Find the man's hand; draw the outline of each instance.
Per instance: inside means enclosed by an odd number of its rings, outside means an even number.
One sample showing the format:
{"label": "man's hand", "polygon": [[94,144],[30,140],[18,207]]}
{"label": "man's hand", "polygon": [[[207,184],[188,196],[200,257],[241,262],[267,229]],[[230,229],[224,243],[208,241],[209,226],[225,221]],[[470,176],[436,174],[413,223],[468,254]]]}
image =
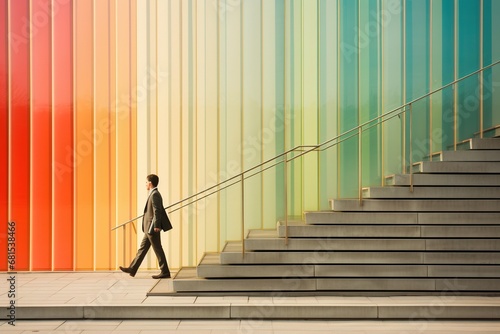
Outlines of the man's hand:
{"label": "man's hand", "polygon": [[154,232],[159,232],[162,230],[159,228],[154,228]]}

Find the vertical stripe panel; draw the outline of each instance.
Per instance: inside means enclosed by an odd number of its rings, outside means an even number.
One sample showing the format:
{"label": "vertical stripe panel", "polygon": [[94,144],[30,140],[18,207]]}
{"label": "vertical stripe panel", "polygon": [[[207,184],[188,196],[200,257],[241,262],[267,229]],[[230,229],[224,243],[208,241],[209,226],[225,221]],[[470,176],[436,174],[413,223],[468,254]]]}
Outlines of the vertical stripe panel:
{"label": "vertical stripe panel", "polygon": [[[491,76],[485,76],[491,91],[486,91],[485,94],[492,94],[491,119],[489,126],[495,126],[500,124],[500,107],[500,94],[498,93],[500,89],[500,68],[497,64],[492,70]],[[500,41],[495,32],[500,31],[500,20],[496,19],[500,16],[500,3],[497,1],[491,0],[491,15],[492,25],[487,34],[484,34],[490,38],[484,43],[491,44],[491,55],[492,61],[496,61],[500,60]],[[484,65],[488,65],[486,62]]]}
{"label": "vertical stripe panel", "polygon": [[[290,0],[286,3],[287,19],[287,34],[285,48],[285,61],[287,68],[285,74],[286,80],[285,84],[286,88],[285,94],[286,98],[285,105],[287,119],[286,124],[287,137],[285,147],[287,150],[303,144],[303,126],[302,122],[303,118],[303,92],[302,85],[303,81],[302,77],[303,73],[303,42],[302,0]],[[302,188],[303,184],[302,179],[302,162],[299,157],[288,164],[288,173],[289,177],[288,184],[288,210],[287,214],[290,216],[301,216],[303,212],[302,201]],[[289,158],[294,156],[290,154]]]}
{"label": "vertical stripe panel", "polygon": [[[149,157],[151,153],[148,144],[148,96],[147,75],[148,69],[147,48],[149,43],[148,38],[148,33],[147,4],[144,0],[137,2],[137,91],[136,95],[137,111],[137,139],[136,143],[137,149],[137,209],[136,211],[137,215],[142,215],[145,203],[145,184],[146,176],[150,173],[149,164]],[[117,251],[121,253],[123,246],[123,236],[122,231],[117,231],[116,235]],[[135,222],[137,230],[137,244],[139,244],[143,237],[142,228],[142,220],[140,219]],[[122,257],[119,257],[118,262],[123,261]]]}
{"label": "vertical stripe panel", "polygon": [[111,50],[114,46],[112,35],[114,31],[113,23],[114,19],[110,0],[100,0],[94,2],[94,64],[95,68],[94,87],[94,153],[95,157],[94,166],[94,196],[95,250],[95,266],[97,270],[111,269],[111,249],[109,244],[111,215],[114,203],[111,202],[111,193],[115,191],[110,186],[115,173],[111,169],[113,147],[111,147],[110,136],[114,135],[113,113],[114,102],[112,95],[111,86],[115,84],[110,72],[114,64]]}
{"label": "vertical stripe panel", "polygon": [[[221,103],[221,165],[220,170],[222,181],[240,173],[243,169],[241,162],[241,154],[239,149],[241,144],[241,129],[243,120],[241,112],[242,108],[242,87],[243,81],[242,74],[242,31],[241,2],[237,2],[225,0],[225,12],[221,19],[221,24],[226,42],[225,49],[220,51],[225,54],[225,59],[221,60],[224,65],[220,76],[223,76],[226,84],[222,92]],[[222,220],[225,226],[226,237],[230,240],[241,238],[241,187],[239,185],[228,188],[224,191],[225,199],[223,199],[221,210],[226,215]]]}
{"label": "vertical stripe panel", "polygon": [[[382,83],[383,87],[382,96],[382,108],[384,113],[403,105],[403,93],[402,89],[403,85],[403,34],[403,4],[402,0],[382,0],[382,6],[381,11],[378,15],[378,19],[382,22],[382,51],[383,55],[382,64]],[[383,162],[384,166],[383,175],[388,175],[402,172],[402,148],[403,144],[402,131],[402,118],[397,117],[384,123],[383,128],[384,135],[383,140]]]}
{"label": "vertical stripe panel", "polygon": [[[318,128],[319,124],[318,115],[318,79],[321,75],[318,70],[319,31],[318,30],[319,13],[318,8],[318,0],[303,2],[303,55],[302,76],[303,102],[302,106],[303,110],[303,137],[302,142],[306,145],[316,145],[319,141]],[[303,191],[302,195],[303,206],[303,210],[318,210],[319,181],[318,183],[318,153],[312,152],[303,158]]]}
{"label": "vertical stripe panel", "polygon": [[[377,117],[380,113],[380,72],[380,42],[381,40],[376,15],[373,14],[378,12],[378,0],[369,0],[366,6],[360,6],[359,11],[359,53],[359,93],[360,123],[364,123]],[[375,186],[381,184],[380,168],[381,164],[380,135],[380,127],[375,126],[369,129],[364,129],[364,133],[362,137],[362,186]]]}
{"label": "vertical stripe panel", "polygon": [[94,270],[94,265],[94,172],[94,136],[95,132],[93,112],[94,90],[94,81],[93,12],[93,0],[80,0],[75,2],[74,11],[76,16],[75,21],[75,82],[75,195],[75,242],[76,270]]}
{"label": "vertical stripe panel", "polygon": [[[194,75],[194,54],[196,49],[193,44],[194,38],[194,5],[192,0],[185,1],[181,1],[181,39],[180,43],[181,57],[181,62],[180,66],[181,74],[181,92],[180,96],[181,100],[181,153],[180,157],[181,161],[181,197],[185,198],[194,193],[196,157],[195,146],[194,144],[197,139],[197,134],[195,130],[194,116],[195,112],[194,107],[194,95],[196,94],[195,87],[193,83]],[[196,250],[195,229],[195,221],[194,206],[190,206],[182,209],[183,221],[183,235],[182,244],[184,248],[184,261],[189,266],[197,265],[193,254]]]}
{"label": "vertical stripe panel", "polygon": [[[135,211],[130,200],[134,197],[132,185],[136,183],[136,178],[131,176],[133,165],[137,162],[132,160],[133,146],[131,140],[132,117],[131,110],[131,105],[129,99],[131,93],[130,89],[131,59],[129,51],[131,46],[129,26],[130,26],[130,13],[129,0],[125,1],[116,2],[115,18],[116,22],[116,54],[113,59],[116,67],[115,81],[113,86],[116,86],[116,106],[109,111],[116,114],[116,119],[116,214],[117,221],[125,221],[134,215]],[[127,249],[134,248],[134,244],[130,244],[129,242],[133,233],[131,226],[128,226],[126,231]]]}
{"label": "vertical stripe panel", "polygon": [[10,149],[9,164],[10,176],[9,180],[10,198],[10,221],[16,222],[16,270],[30,270],[30,264],[30,146],[30,48],[30,27],[29,0],[9,1],[10,11],[10,61],[11,79],[9,83],[10,87]]}
{"label": "vertical stripe panel", "polygon": [[[219,133],[219,99],[220,95],[219,88],[219,42],[218,27],[220,16],[216,3],[216,8],[209,4],[205,5],[205,41],[204,45],[205,51],[205,104],[206,108],[205,113],[205,122],[203,126],[206,130],[204,138],[204,149],[206,153],[206,158],[204,162],[205,183],[204,190],[218,183],[218,171],[219,147],[218,143]],[[207,224],[204,236],[206,244],[207,251],[219,251],[220,247],[218,225],[219,220],[218,213],[218,194],[207,197],[205,204],[205,209],[199,212],[204,213]]]}
{"label": "vertical stripe panel", "polygon": [[[284,101],[283,93],[284,67],[283,57],[284,35],[284,0],[273,2],[261,1],[262,18],[261,37],[262,57],[261,64],[262,113],[262,124],[263,128],[262,137],[267,139],[263,142],[261,155],[258,159],[267,160],[284,151],[283,105]],[[284,202],[279,200],[283,197],[283,165],[276,168],[271,168],[262,175],[262,208],[263,214],[261,223],[263,228],[271,228],[275,226],[277,217],[279,212],[283,215]],[[281,170],[281,180],[278,181],[279,170]]]}
{"label": "vertical stripe panel", "polygon": [[[358,111],[359,105],[358,97],[359,91],[358,74],[359,76],[359,43],[357,31],[359,23],[358,6],[358,2],[350,0],[341,0],[340,5],[340,43],[341,47],[340,54],[340,70],[339,74],[340,88],[339,97],[340,101],[339,118],[340,133],[343,133],[357,126],[359,119]],[[340,190],[339,195],[343,197],[356,197],[358,193],[358,136],[348,139],[339,145],[339,171],[342,176],[339,180]]]}
{"label": "vertical stripe panel", "polygon": [[[262,84],[262,51],[261,46],[262,32],[261,1],[254,1],[241,3],[243,11],[242,51],[243,63],[243,90],[242,99],[243,121],[240,154],[242,158],[242,170],[248,170],[262,161],[262,151],[265,146],[270,145],[275,136],[274,129],[269,128],[269,122],[264,123],[262,116],[262,92],[260,88]],[[262,174],[250,178],[245,181],[245,230],[261,228],[262,224],[262,202],[258,199],[269,195],[262,192]]]}
{"label": "vertical stripe panel", "polygon": [[[457,50],[458,54],[458,78],[462,77],[475,71],[480,68],[480,0],[458,0],[458,33],[457,40],[458,46]],[[478,75],[474,75],[458,84],[458,111],[457,128],[458,134],[457,138],[458,142],[472,137],[479,129],[479,118],[480,96],[475,95],[475,91],[479,89],[479,79]]]}
{"label": "vertical stripe panel", "polygon": [[[441,22],[442,30],[442,72],[442,82],[441,86],[449,83],[455,80],[455,47],[457,42],[455,36],[455,0],[441,0],[442,8]],[[454,137],[453,133],[454,127],[454,94],[456,86],[447,88],[442,91],[442,99],[440,108],[442,117],[441,123],[442,123],[442,142],[441,149],[443,150],[453,146]],[[435,109],[433,113],[438,113]],[[439,94],[434,96],[438,98]]]}
{"label": "vertical stripe panel", "polygon": [[[158,20],[157,26],[158,32],[158,67],[155,76],[159,79],[157,80],[158,88],[158,108],[161,112],[158,113],[158,143],[169,143],[169,137],[170,131],[163,131],[169,128],[170,124],[169,120],[170,116],[169,103],[170,98],[168,77],[170,57],[169,56],[169,47],[168,39],[170,20],[169,1],[162,0],[158,2],[157,13],[157,17],[162,18]],[[169,179],[171,156],[168,145],[162,144],[160,150],[165,154],[159,154],[158,160],[159,164],[158,169],[158,174],[160,178],[159,188],[163,198],[165,206],[168,206],[170,199],[168,179]],[[162,234],[162,243],[168,260],[171,252],[170,247],[170,243],[167,239],[169,234]]]}
{"label": "vertical stripe panel", "polygon": [[52,112],[51,108],[52,100],[51,86],[52,81],[51,28],[51,0],[31,0],[31,28],[33,33],[31,40],[32,45],[31,70],[31,125],[31,219],[32,223],[31,228],[31,270],[52,270],[52,206],[51,202],[52,198]]}
{"label": "vertical stripe panel", "polygon": [[[287,123],[289,123],[290,115],[286,108],[286,72],[287,68],[286,53],[286,46],[287,42],[286,37],[286,15],[287,0],[276,1],[276,5],[274,11],[274,31],[275,39],[273,43],[264,48],[265,53],[269,53],[271,58],[271,62],[269,66],[274,70],[270,72],[273,76],[273,80],[264,79],[268,70],[263,67],[263,77],[264,103],[272,103],[270,108],[264,107],[264,119],[269,122],[271,129],[275,129],[275,144],[268,153],[264,147],[264,154],[263,159],[266,160],[285,151],[286,145]],[[275,178],[274,182],[264,182],[265,185],[269,184],[274,188],[271,192],[265,191],[272,199],[266,200],[264,205],[268,204],[273,206],[271,210],[263,209],[267,216],[264,216],[264,227],[274,228],[277,217],[284,217],[285,213],[284,190],[285,192],[285,166],[282,163],[273,170],[269,170],[267,174],[271,174],[271,178]],[[272,98],[265,96],[266,91],[275,92]],[[270,28],[273,29],[273,24],[269,23]],[[269,36],[264,31],[263,36]],[[272,90],[265,86],[269,85]],[[267,0],[263,3],[268,4]]]}
{"label": "vertical stripe panel", "polygon": [[[130,94],[128,98],[130,106],[131,128],[130,130],[131,152],[131,162],[138,162],[131,165],[131,195],[129,200],[132,216],[135,216],[138,211],[137,200],[137,195],[140,183],[137,174],[139,160],[138,159],[137,136],[137,90],[137,44],[137,0],[129,0],[130,14],[130,25],[129,30],[130,48],[129,52],[130,56],[130,75],[129,88]],[[130,240],[129,255],[131,259],[134,256],[136,252],[134,245],[134,241],[140,233],[140,229],[132,228]]]}
{"label": "vertical stripe panel", "polygon": [[[428,0],[420,1],[411,0],[406,2],[406,94],[406,98],[407,102],[424,95],[429,92],[429,81],[430,69],[429,48],[430,44],[429,31],[430,8]],[[428,143],[429,133],[429,98],[417,102],[412,106],[413,114],[411,125],[409,117],[407,119],[407,128],[406,132],[408,143],[410,140],[410,125],[412,128],[412,162],[420,161],[429,155],[429,147]],[[407,150],[407,158],[409,158],[409,150]]]}
{"label": "vertical stripe panel", "polygon": [[[0,16],[1,20],[0,29],[0,161],[3,161],[0,164],[0,226],[4,232],[0,233],[0,258],[7,259],[7,224],[9,219],[8,212],[9,207],[8,190],[8,163],[6,163],[9,159],[8,155],[9,149],[9,137],[8,121],[9,117],[8,84],[9,73],[8,64],[8,7],[7,0],[0,0]],[[7,262],[3,260],[0,263],[0,271],[7,271]]]}
{"label": "vertical stripe panel", "polygon": [[[205,127],[206,119],[206,83],[205,79],[206,67],[206,43],[205,34],[206,18],[205,13],[207,4],[198,0],[195,4],[195,16],[194,21],[196,21],[194,42],[196,46],[195,60],[194,79],[197,93],[195,97],[195,130],[197,134],[196,144],[196,182],[194,191],[198,192],[204,189],[207,183],[205,171],[207,152],[205,145],[206,132],[210,130]],[[196,227],[196,234],[197,240],[195,240],[196,248],[196,258],[200,260],[207,249],[205,234],[207,230],[207,222],[205,213],[207,201],[203,199],[195,205]]]}
{"label": "vertical stripe panel", "polygon": [[[321,0],[319,4],[319,20],[320,24],[319,35],[320,40],[319,43],[320,52],[319,59],[319,106],[320,110],[319,131],[319,138],[320,142],[324,142],[336,136],[337,134],[337,109],[338,74],[337,70],[338,56],[338,28],[337,13],[338,1],[325,0]],[[319,205],[319,210],[325,210],[329,209],[329,199],[334,198],[337,192],[337,162],[336,164],[337,151],[337,147],[332,147],[320,153],[320,178],[319,186],[320,190]]]}
{"label": "vertical stripe panel", "polygon": [[72,17],[73,5],[72,1],[62,4],[53,0],[54,11],[53,22],[53,101],[52,109],[53,113],[53,129],[52,133],[53,143],[53,222],[53,266],[54,270],[73,270],[73,201],[74,195],[73,174],[73,108],[73,60],[72,46],[73,24]]}

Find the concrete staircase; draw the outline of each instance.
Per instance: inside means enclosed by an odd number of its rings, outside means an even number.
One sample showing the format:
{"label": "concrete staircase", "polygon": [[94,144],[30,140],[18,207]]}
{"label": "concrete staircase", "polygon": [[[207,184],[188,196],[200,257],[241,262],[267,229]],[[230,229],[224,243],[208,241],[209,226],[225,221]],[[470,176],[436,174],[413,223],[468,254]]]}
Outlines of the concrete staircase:
{"label": "concrete staircase", "polygon": [[386,178],[387,187],[373,187],[364,189],[362,203],[357,199],[330,200],[331,211],[305,212],[305,222],[289,222],[287,243],[285,243],[285,225],[280,221],[275,230],[251,230],[244,241],[247,252],[243,255],[241,242],[228,242],[221,254],[206,254],[197,268],[182,268],[173,281],[174,294],[247,294],[255,293],[304,294],[308,295],[323,294],[357,295],[436,294],[448,293],[493,295],[500,293],[500,138],[469,139],[466,150],[441,152],[430,161],[418,162],[413,167],[413,192],[410,191],[410,175],[391,175]]}

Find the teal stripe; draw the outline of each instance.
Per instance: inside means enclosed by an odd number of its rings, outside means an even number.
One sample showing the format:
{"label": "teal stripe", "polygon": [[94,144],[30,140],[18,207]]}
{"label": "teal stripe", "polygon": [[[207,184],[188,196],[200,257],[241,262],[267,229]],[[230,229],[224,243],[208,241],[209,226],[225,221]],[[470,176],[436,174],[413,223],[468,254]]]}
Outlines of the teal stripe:
{"label": "teal stripe", "polygon": [[[493,11],[492,0],[484,0],[484,9],[483,13],[484,17],[483,26],[484,33],[483,40],[483,67],[493,63],[493,35],[492,31],[493,27]],[[492,93],[493,89],[492,79],[493,72],[492,68],[484,71],[484,97],[483,101],[484,121],[483,125],[485,129],[489,128],[493,126],[493,97]],[[498,18],[498,14],[494,17]]]}
{"label": "teal stripe", "polygon": [[[455,0],[442,0],[442,41],[443,45],[442,50],[442,82],[440,86],[453,82],[455,78],[455,25]],[[453,146],[453,134],[454,94],[454,87],[450,87],[442,91],[442,105],[441,110],[435,110],[434,112],[440,112],[442,116],[442,142],[441,149],[446,149]]]}
{"label": "teal stripe", "polygon": [[[359,51],[358,30],[358,1],[346,0],[340,0],[340,75],[339,79],[340,91],[340,119],[340,129],[341,133],[352,129],[358,125],[358,74]],[[355,197],[358,192],[358,137],[353,137],[340,144],[339,151],[339,167],[341,176],[339,180],[340,186],[340,195],[346,197]]]}
{"label": "teal stripe", "polygon": [[[480,65],[480,0],[459,0],[458,5],[458,76],[461,77],[471,73],[479,69]],[[479,118],[480,96],[477,95],[476,91],[479,87],[478,76],[474,76],[458,84],[458,140],[461,141],[472,137],[479,129]]]}

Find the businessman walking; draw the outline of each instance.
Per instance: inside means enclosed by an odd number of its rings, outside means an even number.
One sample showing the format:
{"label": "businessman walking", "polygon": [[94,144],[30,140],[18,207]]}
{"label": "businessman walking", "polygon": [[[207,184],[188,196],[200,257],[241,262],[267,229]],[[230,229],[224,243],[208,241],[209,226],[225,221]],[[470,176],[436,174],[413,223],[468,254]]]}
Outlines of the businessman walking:
{"label": "businessman walking", "polygon": [[169,231],[172,227],[163,205],[162,197],[157,188],[159,181],[159,177],[154,174],[149,174],[146,179],[146,189],[150,192],[145,206],[142,224],[142,230],[144,234],[141,244],[134,259],[131,263],[129,267],[119,267],[122,271],[129,274],[134,277],[149,249],[152,246],[158,260],[161,272],[157,275],[152,276],[154,279],[167,278],[171,277],[164,251],[161,244],[160,231]]}

